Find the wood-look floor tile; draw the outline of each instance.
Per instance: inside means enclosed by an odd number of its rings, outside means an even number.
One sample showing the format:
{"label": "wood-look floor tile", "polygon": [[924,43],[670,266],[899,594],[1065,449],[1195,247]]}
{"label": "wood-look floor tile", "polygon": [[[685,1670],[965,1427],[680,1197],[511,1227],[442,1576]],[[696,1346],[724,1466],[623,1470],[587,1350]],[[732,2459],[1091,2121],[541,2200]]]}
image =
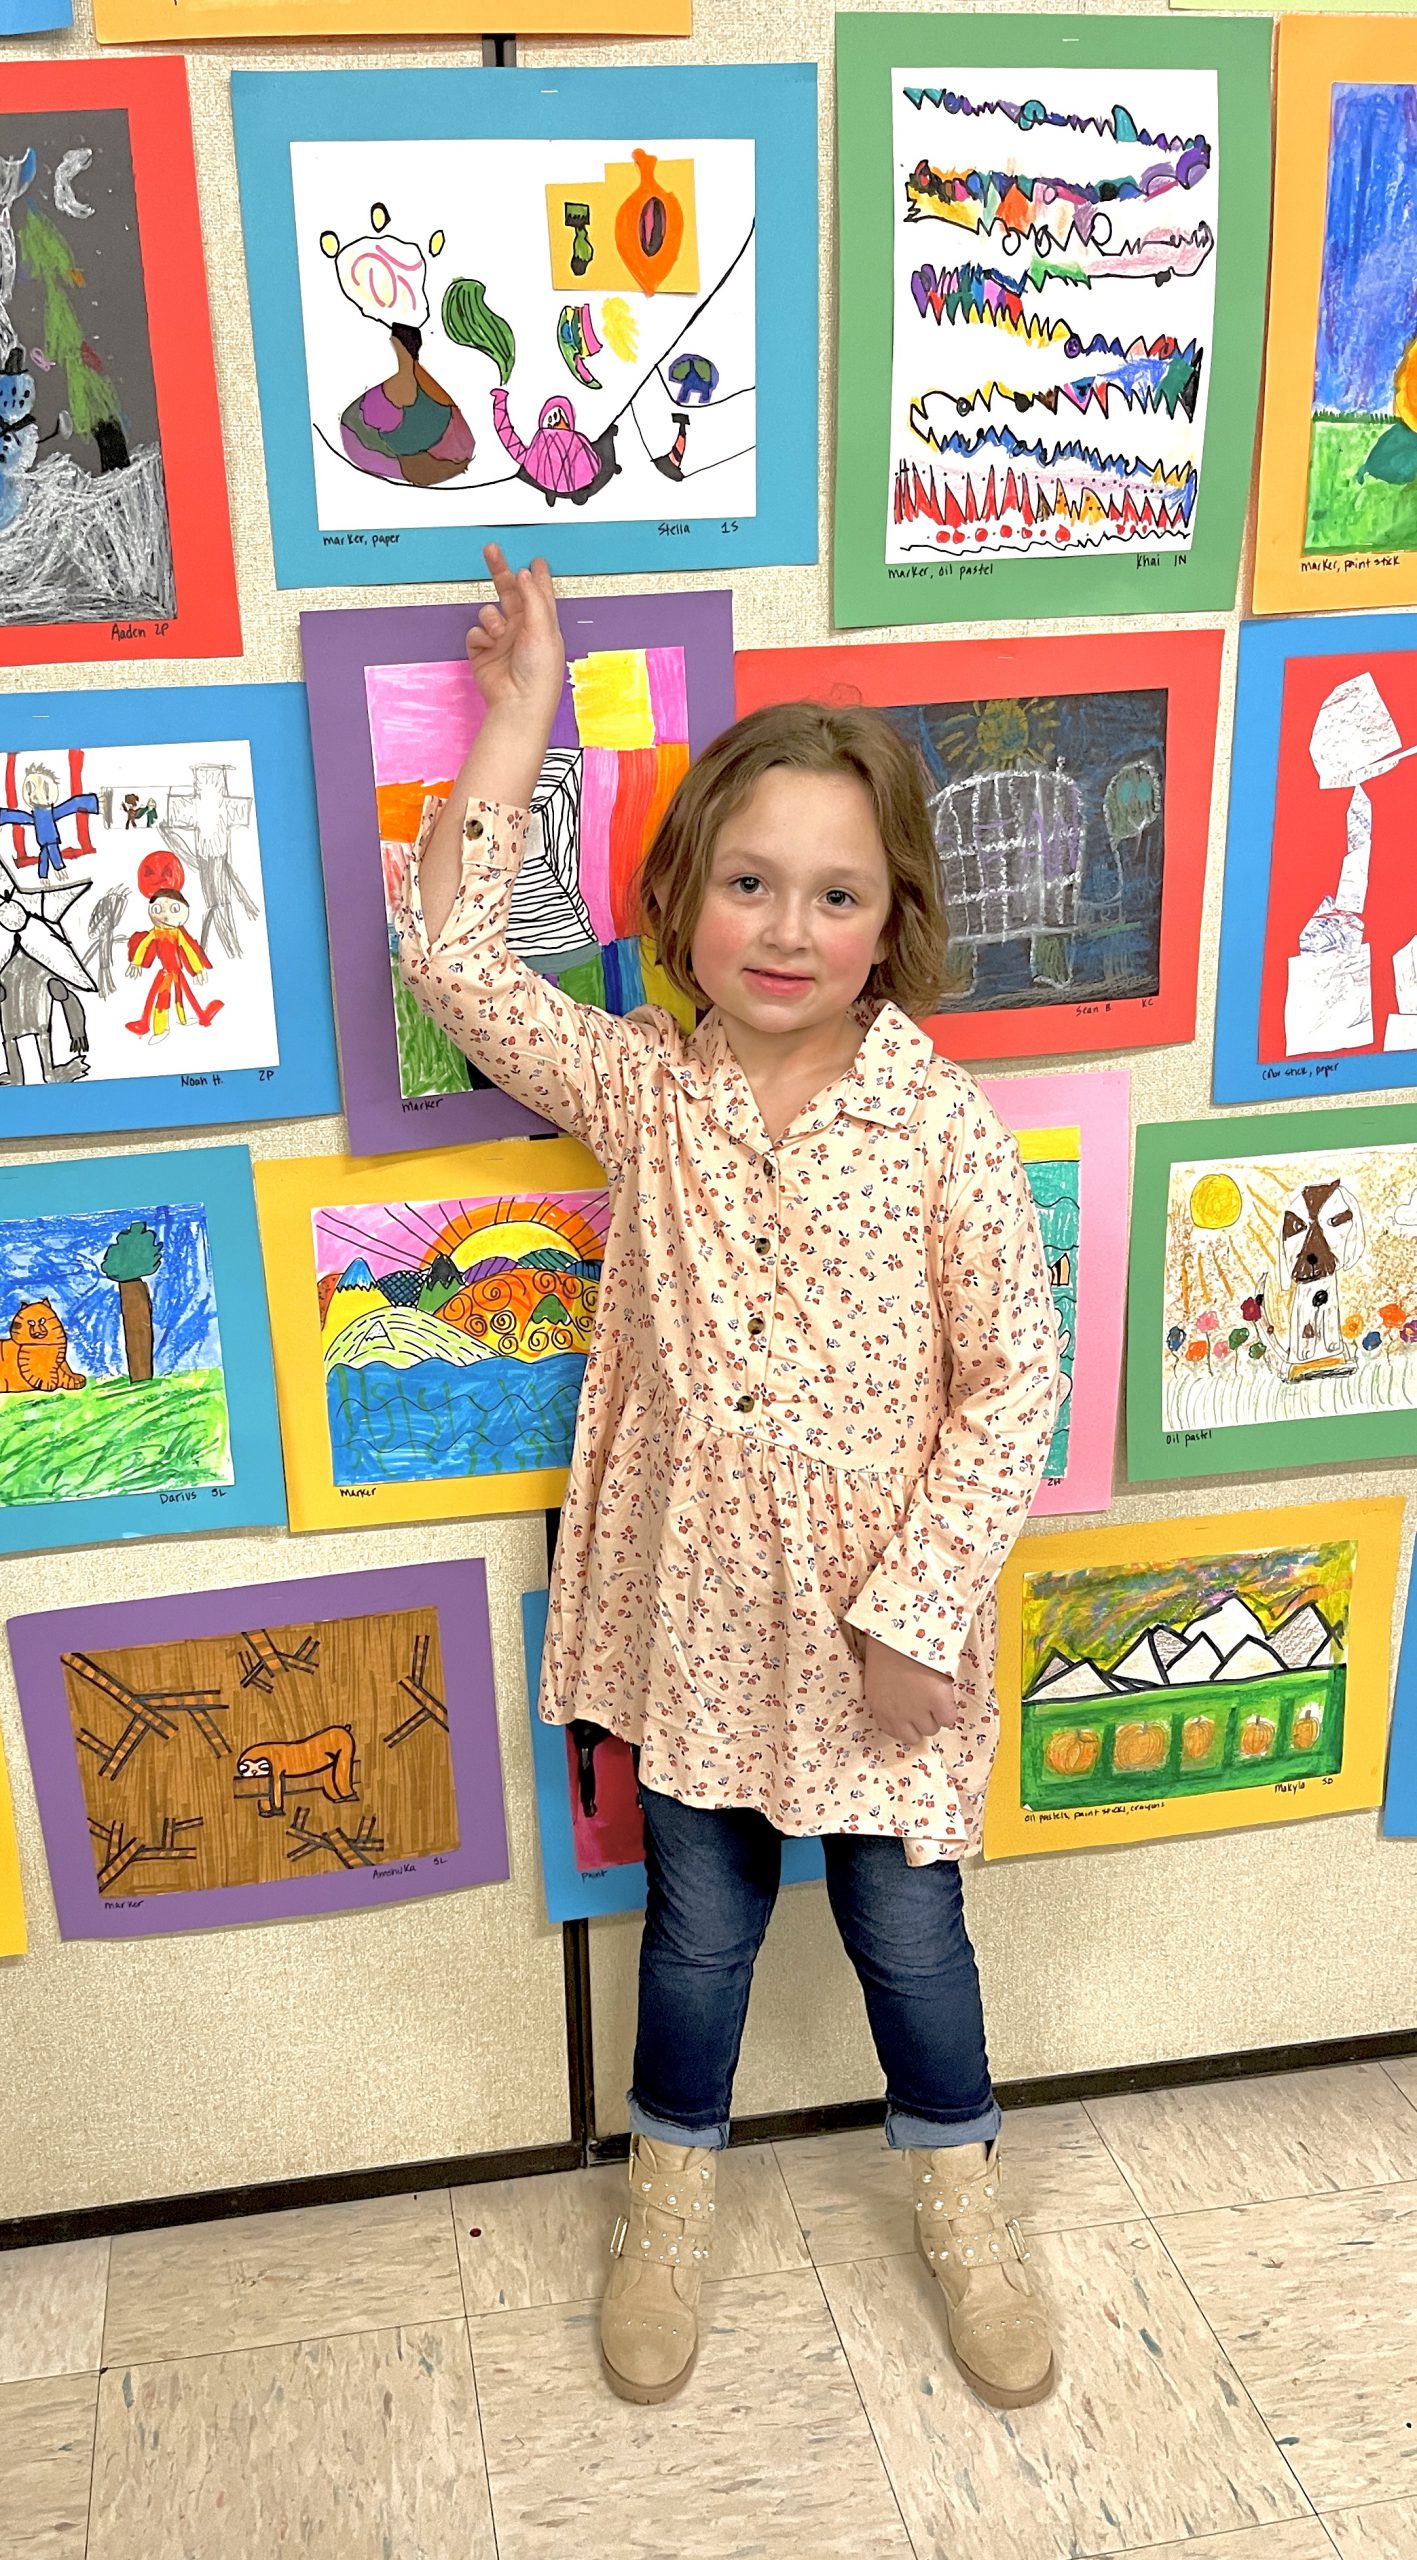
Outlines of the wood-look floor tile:
{"label": "wood-look floor tile", "polygon": [[1165,2217],[1156,2226],[1314,2506],[1322,2511],[1407,2495],[1417,2479],[1417,2184],[1404,2182],[1365,2191]]}
{"label": "wood-look floor tile", "polygon": [[1070,2555],[1115,2553],[1305,2515],[1307,2504],[1152,2230],[1136,2222],[1040,2236],[1032,2242],[1033,2273],[1052,2320],[1060,2381],[1048,2401],[1013,2413],[993,2412],[974,2397],[950,2359],[938,2287],[916,2255],[824,2269],[820,2276],[920,2560],[1069,2560]]}
{"label": "wood-look floor tile", "polygon": [[0,2253],[0,2382],[96,2372],[100,2364],[110,2244],[104,2237]]}
{"label": "wood-look floor tile", "polygon": [[100,2390],[89,2560],[261,2560],[278,2552],[328,2554],[330,2560],[496,2560],[466,2323],[459,2320],[107,2369]]}
{"label": "wood-look floor tile", "polygon": [[433,2322],[461,2316],[464,2311],[447,2190],[432,2190],[347,2204],[301,2209],[117,2236],[112,2244],[104,2359],[107,2365]]}
{"label": "wood-look floor tile", "polygon": [[700,2360],[682,2396],[658,2407],[637,2408],[614,2397],[600,2372],[597,2311],[588,2304],[487,2316],[470,2323],[500,2560],[543,2560],[562,2552],[586,2560],[820,2560],[912,2560],[908,2540],[815,2275],[809,2271],[713,2282],[703,2288]]}
{"label": "wood-look floor tile", "polygon": [[1417,2551],[1417,2497],[1330,2513],[1324,2519],[1341,2560],[1412,2560]]}
{"label": "wood-look floor tile", "polygon": [[[873,2129],[778,2144],[777,2151],[787,2189],[815,2263],[822,2265],[909,2252],[914,2246],[910,2173],[904,2158],[886,2147],[883,2133]],[[1006,2116],[1000,2152],[1006,2210],[1030,2231],[1073,2228],[1137,2218],[1137,2201],[1080,2104],[1065,2104],[1013,2111]]]}
{"label": "wood-look floor tile", "polygon": [[1088,2101],[1088,2111],[1151,2216],[1352,2189],[1417,2178],[1417,2111],[1378,2063],[1134,2093]]}
{"label": "wood-look floor tile", "polygon": [[[599,2300],[609,2263],[609,2240],[628,2193],[626,2164],[455,2188],[452,2203],[467,2306],[470,2314]],[[771,2145],[747,2145],[726,2151],[718,2163],[712,2265],[718,2279],[804,2268],[811,2263]]]}
{"label": "wood-look floor tile", "polygon": [[97,2373],[0,2384],[0,2550],[7,2560],[85,2560],[98,2381]]}

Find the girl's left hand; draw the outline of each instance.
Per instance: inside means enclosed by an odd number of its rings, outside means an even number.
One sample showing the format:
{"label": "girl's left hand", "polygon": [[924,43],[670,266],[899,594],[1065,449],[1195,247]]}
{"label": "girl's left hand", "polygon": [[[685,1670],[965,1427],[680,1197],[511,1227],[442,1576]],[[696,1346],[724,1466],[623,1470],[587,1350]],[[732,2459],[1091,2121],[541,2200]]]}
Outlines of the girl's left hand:
{"label": "girl's left hand", "polygon": [[940,1730],[958,1726],[961,1717],[956,1682],[869,1636],[865,1640],[864,1691],[868,1711],[891,1739],[906,1746],[918,1746],[931,1740]]}

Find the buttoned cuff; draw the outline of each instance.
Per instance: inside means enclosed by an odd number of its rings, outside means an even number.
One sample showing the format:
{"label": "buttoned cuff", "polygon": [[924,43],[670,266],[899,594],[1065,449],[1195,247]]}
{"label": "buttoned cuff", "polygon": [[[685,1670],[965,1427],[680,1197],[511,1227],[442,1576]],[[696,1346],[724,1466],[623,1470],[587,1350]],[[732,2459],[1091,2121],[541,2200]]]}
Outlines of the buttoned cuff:
{"label": "buttoned cuff", "polygon": [[953,1678],[957,1675],[974,1614],[952,1597],[915,1588],[874,1575],[844,1616],[848,1625],[932,1670]]}
{"label": "buttoned cuff", "polygon": [[470,797],[465,810],[462,831],[462,875],[452,906],[436,942],[429,939],[422,903],[420,866],[423,850],[444,804],[432,799],[426,806],[418,842],[407,870],[404,897],[395,920],[401,945],[411,945],[415,955],[430,959],[457,941],[465,941],[507,882],[515,878],[525,857],[531,814],[528,808]]}

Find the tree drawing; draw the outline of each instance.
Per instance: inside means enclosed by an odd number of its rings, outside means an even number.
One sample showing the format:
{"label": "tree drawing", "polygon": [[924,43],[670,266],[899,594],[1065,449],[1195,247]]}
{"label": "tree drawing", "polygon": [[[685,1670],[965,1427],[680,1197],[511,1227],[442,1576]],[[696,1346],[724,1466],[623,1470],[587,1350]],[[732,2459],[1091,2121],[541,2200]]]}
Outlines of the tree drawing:
{"label": "tree drawing", "polygon": [[18,248],[21,261],[44,290],[43,353],[65,373],[68,412],[75,434],[91,436],[97,447],[100,473],[128,468],[131,458],[115,391],[96,352],[84,334],[69,288],[83,284],[83,277],[60,231],[46,216],[32,209],[25,212],[19,229]]}
{"label": "tree drawing", "polygon": [[146,1284],[162,1263],[162,1245],[154,1232],[139,1220],[122,1229],[100,1259],[103,1275],[118,1285],[125,1354],[129,1379],[133,1384],[150,1382],[154,1374],[154,1326],[151,1294]]}

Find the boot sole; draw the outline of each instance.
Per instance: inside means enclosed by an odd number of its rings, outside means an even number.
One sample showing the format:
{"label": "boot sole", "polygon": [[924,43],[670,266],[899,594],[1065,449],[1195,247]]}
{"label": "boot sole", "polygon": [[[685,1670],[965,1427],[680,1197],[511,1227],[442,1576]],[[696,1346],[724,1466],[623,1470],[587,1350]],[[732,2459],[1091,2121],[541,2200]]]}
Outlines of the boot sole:
{"label": "boot sole", "polygon": [[1038,2383],[1018,2389],[1012,2389],[992,2383],[970,2366],[957,2349],[948,2320],[948,2303],[932,2269],[917,2225],[916,2241],[917,2252],[930,2277],[932,2288],[940,2292],[946,2311],[946,2340],[953,2364],[971,2390],[989,2406],[1006,2410],[1034,2405],[1051,2395],[1057,2380],[1056,2360],[1051,2354],[1047,2371]]}
{"label": "boot sole", "polygon": [[631,2381],[615,2368],[602,2347],[600,2353],[603,2373],[615,2395],[625,2401],[640,2405],[656,2405],[667,2401],[683,2390],[692,2375],[697,2360],[698,2342],[681,2372],[664,2383],[642,2383]]}

